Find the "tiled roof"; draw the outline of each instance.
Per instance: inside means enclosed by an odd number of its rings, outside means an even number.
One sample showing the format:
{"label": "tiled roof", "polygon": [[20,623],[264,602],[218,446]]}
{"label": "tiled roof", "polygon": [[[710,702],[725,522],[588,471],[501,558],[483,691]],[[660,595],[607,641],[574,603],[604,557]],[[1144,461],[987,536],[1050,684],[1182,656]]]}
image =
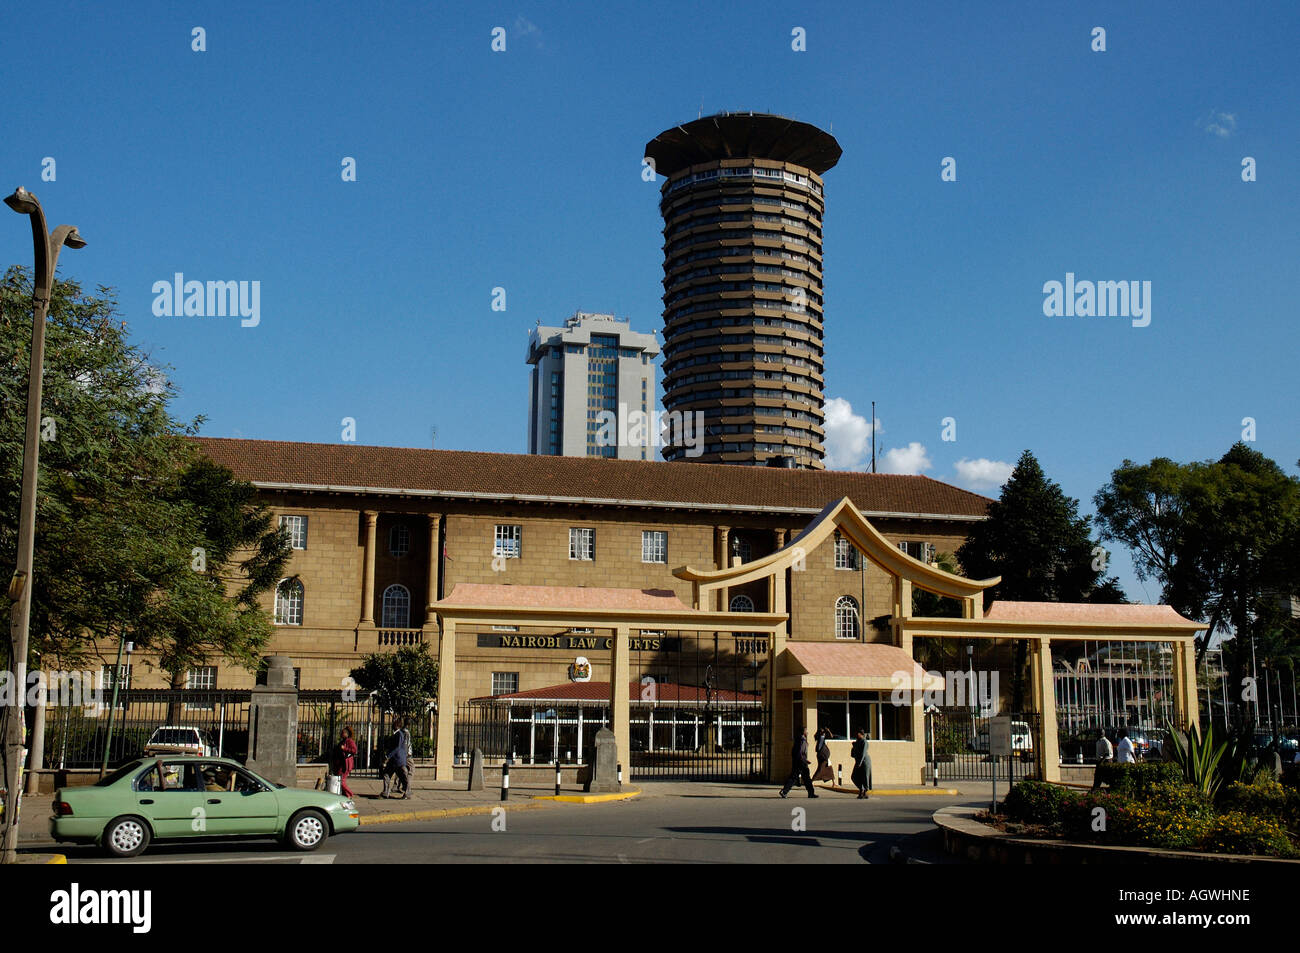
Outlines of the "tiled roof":
{"label": "tiled roof", "polygon": [[468,583],[457,583],[441,603],[458,606],[515,606],[537,608],[583,609],[623,609],[689,612],[690,608],[672,590],[486,584]]}
{"label": "tiled roof", "polygon": [[847,496],[866,515],[899,514],[983,518],[990,499],[927,477],[824,470],[799,470],[681,462],[640,461],[535,455],[216,438],[194,438],[197,445],[214,461],[231,469],[238,477],[268,488],[312,488],[418,496],[612,503],[752,511],[817,513],[827,504]]}
{"label": "tiled roof", "polygon": [[820,676],[867,677],[891,678],[896,672],[909,673],[915,678],[923,677],[924,671],[904,649],[893,645],[878,643],[791,642],[786,643],[787,651],[806,674]]}
{"label": "tiled roof", "polygon": [[[710,697],[702,687],[680,685],[673,683],[654,683],[652,699],[646,696],[647,686],[634,681],[630,686],[630,701],[634,708],[644,702],[704,704],[710,699],[712,703],[761,703],[761,695],[715,688]],[[477,698],[472,701],[583,701],[608,703],[610,695],[610,682],[589,681],[585,682],[573,682],[512,693]]]}
{"label": "tiled roof", "polygon": [[1172,606],[1164,605],[1065,603],[1008,601],[999,600],[992,603],[985,612],[985,619],[996,621],[1022,621],[1048,623],[1096,623],[1116,625],[1161,625],[1185,626],[1194,621],[1181,616]]}

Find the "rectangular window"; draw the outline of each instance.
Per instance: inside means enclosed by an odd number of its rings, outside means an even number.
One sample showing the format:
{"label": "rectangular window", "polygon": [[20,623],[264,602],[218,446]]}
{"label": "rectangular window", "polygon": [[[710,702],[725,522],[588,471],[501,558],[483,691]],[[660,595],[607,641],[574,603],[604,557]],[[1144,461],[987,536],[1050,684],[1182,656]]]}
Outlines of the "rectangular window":
{"label": "rectangular window", "polygon": [[519,558],[521,554],[521,525],[513,524],[496,524],[495,529],[493,555],[509,558]]}
{"label": "rectangular window", "polygon": [[835,569],[857,570],[859,566],[859,554],[850,541],[837,535],[835,539]]}
{"label": "rectangular window", "polygon": [[[200,666],[189,669],[186,674],[186,688],[195,691],[214,690],[216,686],[216,666]],[[206,702],[186,702],[183,707],[188,711],[214,711],[215,707],[212,701]]]}
{"label": "rectangular window", "polygon": [[291,543],[291,548],[295,550],[305,550],[307,546],[307,516],[299,515],[281,515],[279,519],[279,526],[287,528]]}
{"label": "rectangular window", "polygon": [[120,670],[121,679],[114,679],[114,666],[110,665],[103,666],[103,683],[106,691],[111,692],[114,686],[114,682],[117,681],[117,687],[121,690],[128,690],[131,686],[131,674],[132,666],[128,664],[123,664]]}
{"label": "rectangular window", "polygon": [[934,557],[934,545],[921,541],[905,541],[898,544],[899,548],[915,559],[925,562],[932,562]]}
{"label": "rectangular window", "polygon": [[216,685],[217,666],[201,666],[188,669],[186,676],[186,688],[197,690],[214,690]]}
{"label": "rectangular window", "polygon": [[514,693],[519,690],[519,672],[492,672],[491,691],[492,696]]}
{"label": "rectangular window", "polygon": [[642,563],[659,563],[666,564],[667,536],[667,531],[642,531]]}
{"label": "rectangular window", "polygon": [[594,561],[594,528],[569,528],[569,555],[571,560]]}

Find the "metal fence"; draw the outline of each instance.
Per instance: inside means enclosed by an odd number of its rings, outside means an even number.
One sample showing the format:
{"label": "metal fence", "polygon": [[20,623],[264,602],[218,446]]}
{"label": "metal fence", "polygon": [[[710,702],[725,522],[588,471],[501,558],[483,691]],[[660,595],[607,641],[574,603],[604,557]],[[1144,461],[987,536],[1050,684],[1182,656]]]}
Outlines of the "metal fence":
{"label": "metal fence", "polygon": [[110,704],[94,704],[51,707],[46,710],[45,747],[45,768],[98,768],[104,761],[107,747],[107,762],[111,766],[139,757],[156,728],[167,725],[194,727],[206,732],[217,755],[243,760],[247,758],[249,691],[133,690],[120,691],[116,710],[110,715]]}
{"label": "metal fence", "polygon": [[763,705],[716,703],[710,705],[634,708],[631,713],[630,760],[635,776],[664,779],[736,781],[763,780],[766,776],[771,741],[768,714]]}
{"label": "metal fence", "polygon": [[[990,753],[990,726],[992,719],[968,708],[950,708],[939,708],[939,714],[926,718],[925,757],[928,765],[937,762],[938,776],[944,780],[992,780],[996,764]],[[1009,761],[999,758],[997,766],[999,780],[1010,776],[1016,780],[1031,777],[1041,777],[1042,724],[1041,715],[1033,712],[1011,713],[1013,757]]]}
{"label": "metal fence", "polygon": [[[199,728],[217,755],[243,761],[248,758],[248,724],[252,693],[248,690],[121,690],[110,731],[109,703],[47,707],[44,754],[46,769],[98,768],[105,761],[105,749],[110,767],[140,757],[155,729],[169,725]],[[393,716],[366,699],[344,702],[336,690],[298,692],[297,762],[302,763],[327,763],[345,725],[351,725],[358,748],[356,771],[378,771],[392,731]],[[408,723],[415,758],[431,758],[436,731],[436,714],[428,711]]]}

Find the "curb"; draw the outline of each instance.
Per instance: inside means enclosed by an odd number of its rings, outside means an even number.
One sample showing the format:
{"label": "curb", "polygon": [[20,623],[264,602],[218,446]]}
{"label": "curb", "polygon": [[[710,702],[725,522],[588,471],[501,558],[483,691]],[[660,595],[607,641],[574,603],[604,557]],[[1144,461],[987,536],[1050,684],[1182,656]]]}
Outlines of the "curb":
{"label": "curb", "polygon": [[35,865],[67,865],[67,859],[65,855],[61,854],[35,853],[37,854],[20,854],[16,862],[20,865],[26,864]]}
{"label": "curb", "polygon": [[587,804],[628,800],[639,796],[641,791],[636,789],[626,792],[591,795],[532,795],[532,799],[538,801],[546,801]]}

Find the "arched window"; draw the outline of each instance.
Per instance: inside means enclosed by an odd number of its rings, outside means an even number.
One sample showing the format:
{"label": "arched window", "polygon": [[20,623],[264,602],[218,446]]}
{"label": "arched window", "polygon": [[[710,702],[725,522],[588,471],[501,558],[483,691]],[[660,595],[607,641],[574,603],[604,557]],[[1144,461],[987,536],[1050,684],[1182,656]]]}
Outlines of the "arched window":
{"label": "arched window", "polygon": [[849,596],[841,596],[836,602],[836,637],[840,639],[857,639],[859,635],[859,609],[857,601]]}
{"label": "arched window", "polygon": [[390,554],[396,557],[404,556],[409,552],[410,542],[409,529],[403,524],[396,524],[390,530],[389,546]]}
{"label": "arched window", "polygon": [[391,585],[383,592],[381,622],[381,628],[409,628],[410,612],[410,598],[409,591],[403,585]]}
{"label": "arched window", "polygon": [[302,582],[297,579],[284,579],[277,586],[275,595],[274,616],[276,624],[285,625],[302,625],[304,596],[304,588]]}
{"label": "arched window", "polygon": [[739,594],[731,598],[729,606],[730,611],[735,612],[754,612],[755,608],[753,600],[748,596],[743,594]]}

